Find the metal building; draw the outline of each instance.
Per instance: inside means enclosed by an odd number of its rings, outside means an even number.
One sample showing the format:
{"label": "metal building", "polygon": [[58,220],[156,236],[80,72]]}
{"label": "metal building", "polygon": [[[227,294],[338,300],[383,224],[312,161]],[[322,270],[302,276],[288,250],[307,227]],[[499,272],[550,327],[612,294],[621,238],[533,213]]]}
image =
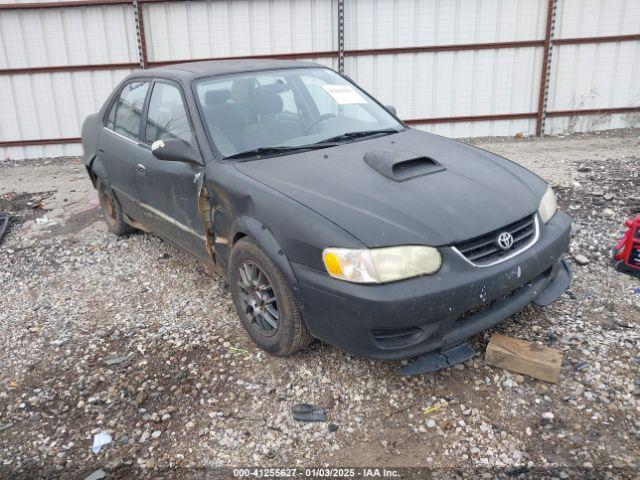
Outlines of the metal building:
{"label": "metal building", "polygon": [[84,117],[96,111],[117,82],[133,69],[189,60],[238,57],[299,58],[313,60],[344,72],[385,103],[395,105],[401,118],[420,128],[453,137],[496,135],[526,135],[640,126],[640,0],[193,0],[90,0],[42,1],[18,0],[0,3],[0,158],[23,158],[80,154],[79,133]]}

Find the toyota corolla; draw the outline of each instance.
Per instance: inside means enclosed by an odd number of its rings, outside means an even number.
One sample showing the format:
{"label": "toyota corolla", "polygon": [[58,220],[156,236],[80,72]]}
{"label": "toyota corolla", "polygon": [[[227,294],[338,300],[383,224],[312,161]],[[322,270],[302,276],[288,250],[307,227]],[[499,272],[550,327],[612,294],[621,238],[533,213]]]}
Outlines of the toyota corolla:
{"label": "toyota corolla", "polygon": [[119,236],[137,229],[152,232],[175,244],[226,275],[240,321],[254,342],[269,353],[289,356],[317,338],[363,356],[381,359],[409,358],[432,352],[450,352],[472,335],[493,326],[532,302],[548,306],[568,288],[571,272],[562,257],[570,241],[570,217],[558,210],[554,192],[544,180],[516,163],[469,145],[411,128],[398,119],[393,108],[384,106],[346,77],[312,62],[232,60],[180,64],[132,73],[119,84],[99,112],[87,118],[82,129],[85,165],[97,191],[109,230]]}

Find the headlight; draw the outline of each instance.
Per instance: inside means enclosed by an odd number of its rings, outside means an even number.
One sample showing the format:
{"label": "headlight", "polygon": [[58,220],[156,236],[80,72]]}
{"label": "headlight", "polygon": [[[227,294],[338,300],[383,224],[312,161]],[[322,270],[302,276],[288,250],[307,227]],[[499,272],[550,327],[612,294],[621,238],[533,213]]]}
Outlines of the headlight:
{"label": "headlight", "polygon": [[538,212],[543,222],[543,223],[547,223],[555,214],[557,210],[557,203],[555,194],[549,185],[546,191],[542,198],[539,208]]}
{"label": "headlight", "polygon": [[442,262],[441,255],[436,248],[425,246],[400,246],[371,249],[357,249],[327,248],[323,250],[323,260],[327,271],[331,277],[358,283],[379,283],[390,282],[426,274],[432,274],[438,271]]}

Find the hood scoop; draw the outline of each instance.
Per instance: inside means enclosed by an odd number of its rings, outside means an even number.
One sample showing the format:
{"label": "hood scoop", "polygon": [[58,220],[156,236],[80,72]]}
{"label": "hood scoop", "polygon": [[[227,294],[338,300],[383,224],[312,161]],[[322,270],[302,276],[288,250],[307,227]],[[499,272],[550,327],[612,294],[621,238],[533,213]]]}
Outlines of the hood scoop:
{"label": "hood scoop", "polygon": [[397,182],[405,181],[417,177],[444,171],[446,168],[432,158],[418,155],[412,152],[402,151],[396,151],[376,150],[367,152],[364,156],[364,160],[368,165],[379,173]]}

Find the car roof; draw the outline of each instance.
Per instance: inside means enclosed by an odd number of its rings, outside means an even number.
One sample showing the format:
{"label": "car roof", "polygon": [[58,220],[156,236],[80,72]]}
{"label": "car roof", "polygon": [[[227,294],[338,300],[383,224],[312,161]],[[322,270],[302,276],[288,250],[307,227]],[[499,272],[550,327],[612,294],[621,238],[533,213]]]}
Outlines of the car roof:
{"label": "car roof", "polygon": [[306,68],[321,67],[323,66],[313,62],[289,60],[255,59],[231,59],[227,60],[213,60],[181,63],[162,66],[134,72],[133,75],[138,76],[155,76],[164,75],[183,80],[192,80],[196,78],[256,71],[295,68]]}

